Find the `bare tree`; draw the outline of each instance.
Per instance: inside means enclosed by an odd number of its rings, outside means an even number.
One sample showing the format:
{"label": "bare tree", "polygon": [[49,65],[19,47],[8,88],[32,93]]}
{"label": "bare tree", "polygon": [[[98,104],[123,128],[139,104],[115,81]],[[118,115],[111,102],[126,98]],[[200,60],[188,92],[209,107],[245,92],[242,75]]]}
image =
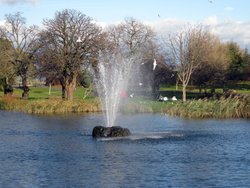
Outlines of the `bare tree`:
{"label": "bare tree", "polygon": [[46,62],[48,59],[55,64],[56,71],[55,69],[56,74],[60,77],[60,81],[62,86],[62,97],[68,100],[72,100],[77,78],[78,72],[91,57],[95,56],[98,50],[98,45],[101,32],[101,29],[95,24],[91,18],[75,10],[69,10],[67,9],[60,12],[56,12],[54,19],[50,19],[44,20],[44,25],[45,29],[40,36],[42,36],[41,41],[43,43],[42,48],[46,54],[49,50],[49,54],[53,56],[51,59],[48,55]]}
{"label": "bare tree", "polygon": [[[113,44],[113,48],[119,48],[127,58],[133,56],[138,58],[134,58],[134,62],[130,64],[131,68],[130,67],[134,80],[130,82],[134,84],[131,88],[138,86],[139,83],[142,78],[141,74],[145,73],[146,67],[146,63],[149,68],[147,69],[148,73],[148,78],[143,81],[147,82],[151,87],[153,96],[157,96],[158,91],[157,90],[158,87],[155,87],[158,83],[155,78],[155,74],[153,72],[153,59],[157,59],[157,62],[160,62],[162,60],[162,56],[158,52],[159,47],[156,42],[156,36],[152,29],[148,26],[144,24],[133,18],[126,18],[125,21],[115,26],[111,26],[107,29],[107,33],[108,41]],[[138,83],[136,84],[136,79]],[[143,67],[140,65],[144,65]],[[144,86],[146,87],[146,83]]]}
{"label": "bare tree", "polygon": [[116,26],[111,26],[107,29],[109,41],[111,41],[117,47],[121,48],[131,54],[134,53],[139,53],[144,49],[151,43],[155,36],[153,30],[149,27],[133,18],[126,18],[125,21],[120,24]]}
{"label": "bare tree", "polygon": [[26,22],[24,17],[22,16],[20,12],[18,12],[14,14],[9,14],[5,15],[6,22],[5,26],[0,28],[2,37],[7,40],[10,41],[13,51],[12,52],[7,54],[10,61],[14,66],[16,71],[17,76],[20,76],[22,80],[22,86],[23,90],[22,97],[26,99],[27,99],[29,95],[29,91],[28,82],[29,72],[33,64],[34,60],[34,56],[35,50],[33,45],[35,40],[36,40],[36,35],[38,30],[38,26],[29,26],[31,27],[26,26]]}
{"label": "bare tree", "polygon": [[62,76],[62,68],[59,61],[58,60],[56,55],[55,57],[55,52],[53,48],[53,46],[48,45],[50,41],[49,37],[46,34],[48,33],[43,33],[43,32],[39,34],[39,39],[38,46],[40,46],[38,51],[36,53],[36,60],[37,58],[36,64],[37,70],[36,75],[42,79],[46,80],[46,84],[50,84],[48,85],[59,83]]}
{"label": "bare tree", "polygon": [[174,35],[170,36],[168,41],[169,53],[172,57],[172,60],[175,65],[178,77],[182,84],[183,101],[186,102],[186,88],[190,80],[192,74],[203,62],[207,61],[206,53],[210,50],[209,39],[210,41],[210,34],[208,31],[204,30],[202,26],[197,26],[193,27],[190,27]]}

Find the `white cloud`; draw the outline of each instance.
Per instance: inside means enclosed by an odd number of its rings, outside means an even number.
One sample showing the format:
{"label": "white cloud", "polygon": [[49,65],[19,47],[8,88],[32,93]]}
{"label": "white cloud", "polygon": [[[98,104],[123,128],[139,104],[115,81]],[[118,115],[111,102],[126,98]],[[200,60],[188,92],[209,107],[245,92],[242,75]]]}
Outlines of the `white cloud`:
{"label": "white cloud", "polygon": [[14,5],[17,4],[25,4],[26,3],[35,5],[39,0],[0,0],[0,4]]}
{"label": "white cloud", "polygon": [[214,26],[218,24],[218,18],[215,16],[212,16],[208,17],[203,20],[203,24],[206,25],[210,25],[210,26],[214,25]]}
{"label": "white cloud", "polygon": [[196,22],[184,20],[180,20],[175,18],[170,18],[166,19],[160,20],[156,22],[143,22],[147,25],[151,26],[155,32],[156,31],[159,35],[164,35],[177,32],[182,29],[189,24],[193,24]]}
{"label": "white cloud", "polygon": [[151,26],[155,31],[161,35],[167,35],[171,33],[175,33],[182,29],[188,25],[200,24],[200,23],[207,27],[211,32],[212,33],[220,38],[223,42],[227,42],[232,41],[237,42],[242,48],[246,48],[250,49],[250,21],[248,22],[242,22],[234,20],[220,20],[215,16],[211,16],[206,18],[200,22],[190,21],[175,19],[167,19],[161,20],[157,22],[145,22],[145,24],[147,24]]}
{"label": "white cloud", "polygon": [[103,28],[105,28],[108,24],[106,22],[102,22],[94,20],[93,23]]}
{"label": "white cloud", "polygon": [[0,20],[0,26],[4,26],[5,24],[5,20]]}
{"label": "white cloud", "polygon": [[223,9],[226,11],[233,11],[233,7],[228,6]]}
{"label": "white cloud", "polygon": [[223,21],[219,21],[217,24],[213,25],[208,25],[212,33],[220,37],[220,39],[224,42],[233,41],[239,43],[239,45],[243,48],[248,47],[246,48],[250,48],[250,22],[243,22],[232,20],[225,20]]}

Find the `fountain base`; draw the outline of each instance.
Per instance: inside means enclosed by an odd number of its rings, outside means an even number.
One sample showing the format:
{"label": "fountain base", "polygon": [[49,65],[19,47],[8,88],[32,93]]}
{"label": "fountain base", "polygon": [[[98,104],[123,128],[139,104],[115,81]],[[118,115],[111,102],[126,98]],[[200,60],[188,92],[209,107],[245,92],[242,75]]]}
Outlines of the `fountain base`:
{"label": "fountain base", "polygon": [[120,127],[120,126],[107,127],[101,126],[97,126],[93,128],[92,136],[95,138],[116,137],[125,137],[131,135],[131,131],[130,133],[129,129]]}

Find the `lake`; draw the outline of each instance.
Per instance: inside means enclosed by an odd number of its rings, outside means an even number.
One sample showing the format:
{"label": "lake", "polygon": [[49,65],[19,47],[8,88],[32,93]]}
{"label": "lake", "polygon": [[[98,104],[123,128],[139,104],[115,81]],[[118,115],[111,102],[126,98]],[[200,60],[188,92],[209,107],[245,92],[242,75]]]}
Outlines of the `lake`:
{"label": "lake", "polygon": [[98,187],[104,188],[117,187],[204,187],[248,187],[250,183],[250,121],[241,119],[217,120],[213,119],[201,120],[192,120],[170,117],[163,114],[119,114],[116,124],[130,129],[132,133],[131,137],[120,139],[93,139],[91,135],[94,126],[103,125],[104,120],[101,114],[57,116],[37,116],[14,112],[0,111],[0,187]]}

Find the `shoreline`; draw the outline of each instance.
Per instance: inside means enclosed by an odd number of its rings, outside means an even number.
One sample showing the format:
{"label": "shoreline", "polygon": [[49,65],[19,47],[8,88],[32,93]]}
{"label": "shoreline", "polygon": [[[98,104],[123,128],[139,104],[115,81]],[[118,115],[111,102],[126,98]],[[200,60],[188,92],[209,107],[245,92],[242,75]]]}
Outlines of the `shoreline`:
{"label": "shoreline", "polygon": [[[180,117],[182,118],[199,119],[214,118],[218,119],[241,118],[250,119],[250,95],[243,95],[241,96],[237,96],[225,98],[217,99],[218,100],[210,99],[189,100],[184,103],[180,101],[172,102],[170,101],[166,102],[162,102],[150,100],[139,100],[137,99],[133,100],[129,100],[120,108],[120,112],[127,113],[166,113],[167,115]],[[61,99],[55,98],[48,99],[26,100],[10,97],[0,97],[0,110],[13,111],[24,112],[24,113],[40,115],[66,114],[97,113],[101,113],[102,111],[101,103],[97,98],[93,99],[87,99],[83,100],[79,99],[75,99],[72,101],[66,101]]]}

